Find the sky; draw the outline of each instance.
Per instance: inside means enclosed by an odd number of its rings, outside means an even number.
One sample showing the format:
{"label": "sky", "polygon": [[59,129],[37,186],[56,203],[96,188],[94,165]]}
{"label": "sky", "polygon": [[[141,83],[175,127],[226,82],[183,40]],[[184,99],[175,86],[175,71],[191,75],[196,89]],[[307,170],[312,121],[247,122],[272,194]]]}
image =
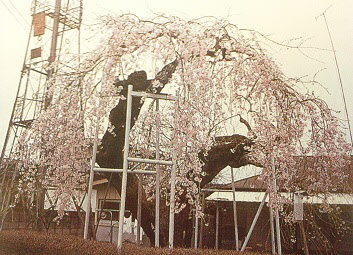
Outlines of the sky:
{"label": "sky", "polygon": [[[336,52],[342,80],[348,105],[349,117],[353,120],[353,42],[353,17],[350,13],[353,9],[353,0],[299,0],[295,1],[279,0],[187,0],[172,1],[150,0],[132,0],[128,1],[114,0],[84,0],[83,22],[85,26],[94,23],[97,15],[131,13],[146,18],[152,17],[157,13],[179,16],[186,19],[190,19],[205,16],[214,16],[220,18],[225,18],[240,28],[256,30],[268,36],[271,40],[281,43],[305,41],[303,46],[310,47],[300,50],[291,49],[268,42],[269,52],[288,77],[304,77],[309,81],[320,70],[316,77],[323,87],[316,85],[309,88],[328,102],[329,106],[335,110],[340,111],[339,117],[345,120],[343,101],[334,58],[331,49],[330,41],[324,19],[320,14],[329,7],[326,15]],[[0,151],[3,144],[20,77],[20,73],[23,61],[31,19],[30,12],[31,0],[0,0],[0,125]],[[81,42],[85,45],[86,41],[84,37]],[[49,3],[55,0],[44,0]]]}

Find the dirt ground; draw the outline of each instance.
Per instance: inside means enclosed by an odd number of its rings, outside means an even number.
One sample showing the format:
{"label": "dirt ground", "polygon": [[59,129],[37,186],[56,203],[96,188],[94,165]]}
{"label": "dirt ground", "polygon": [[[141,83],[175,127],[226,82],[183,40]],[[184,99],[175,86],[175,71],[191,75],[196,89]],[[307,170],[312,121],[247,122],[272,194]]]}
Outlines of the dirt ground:
{"label": "dirt ground", "polygon": [[14,251],[13,250],[9,248],[3,247],[0,246],[0,255],[20,255],[18,252]]}
{"label": "dirt ground", "polygon": [[0,255],[146,255],[144,254],[153,255],[266,255],[263,253],[252,253],[248,252],[240,253],[233,250],[227,250],[187,249],[179,248],[175,249],[143,247],[135,244],[129,243],[124,244],[122,249],[119,253],[115,245],[110,243],[98,242],[90,240],[84,240],[76,236],[72,236],[56,234],[49,234],[45,232],[27,231],[2,231],[0,234]]}

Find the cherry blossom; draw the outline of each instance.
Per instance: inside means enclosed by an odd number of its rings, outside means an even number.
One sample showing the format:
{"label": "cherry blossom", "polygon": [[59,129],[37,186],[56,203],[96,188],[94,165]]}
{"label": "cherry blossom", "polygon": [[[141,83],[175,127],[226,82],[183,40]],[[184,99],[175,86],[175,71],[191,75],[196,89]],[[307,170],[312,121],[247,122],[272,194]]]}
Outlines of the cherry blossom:
{"label": "cherry blossom", "polygon": [[[307,93],[304,84],[301,80],[286,77],[262,46],[261,38],[257,38],[255,33],[249,33],[226,21],[210,17],[187,21],[174,17],[159,16],[149,20],[143,20],[133,15],[121,15],[116,17],[106,16],[102,18],[99,29],[103,35],[98,48],[87,55],[75,72],[55,74],[52,81],[52,102],[21,139],[17,158],[23,162],[21,190],[34,189],[38,181],[46,187],[55,186],[64,206],[76,190],[84,188],[85,180],[89,165],[89,150],[97,125],[100,134],[104,133],[107,116],[118,100],[126,100],[120,93],[123,88],[113,86],[117,79],[126,79],[130,73],[143,69],[153,78],[159,68],[177,59],[178,64],[171,80],[164,88],[166,92],[178,94],[179,98],[175,104],[165,103],[158,114],[153,110],[154,102],[145,99],[144,108],[131,132],[131,148],[133,154],[149,158],[155,157],[156,118],[161,121],[161,139],[160,144],[161,158],[169,160],[175,155],[178,163],[177,191],[179,196],[185,195],[190,204],[198,203],[199,185],[204,175],[199,155],[201,151],[206,152],[216,144],[216,137],[244,132],[244,127],[248,129],[248,136],[255,144],[248,148],[252,161],[263,167],[262,177],[268,184],[269,189],[274,195],[271,206],[283,203],[283,199],[277,194],[278,189],[294,191],[304,190],[311,194],[329,193],[342,186],[346,177],[344,169],[352,148],[346,143],[339,121],[324,102],[311,93]],[[162,195],[168,198],[169,170],[162,168]],[[154,178],[146,188],[153,197]],[[39,178],[41,169],[45,169],[45,178]],[[164,85],[153,82],[153,89]],[[183,201],[178,201],[179,210],[183,208]],[[275,188],[273,182],[274,177],[277,183]],[[112,128],[108,122],[108,132]],[[302,161],[310,157],[308,163]]]}

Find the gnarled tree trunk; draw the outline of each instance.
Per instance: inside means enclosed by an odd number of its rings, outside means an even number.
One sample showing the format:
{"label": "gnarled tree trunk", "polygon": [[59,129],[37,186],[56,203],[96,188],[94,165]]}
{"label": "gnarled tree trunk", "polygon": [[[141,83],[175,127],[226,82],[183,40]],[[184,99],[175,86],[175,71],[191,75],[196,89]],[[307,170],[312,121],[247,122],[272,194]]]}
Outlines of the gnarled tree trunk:
{"label": "gnarled tree trunk", "polygon": [[[206,174],[201,183],[202,188],[213,179],[224,167],[229,166],[236,168],[252,163],[247,156],[246,146],[250,146],[253,142],[248,138],[241,135],[235,135],[218,138],[218,144],[210,149],[206,154],[200,152],[199,157],[204,163],[203,170]],[[120,100],[117,106],[111,110],[109,118],[110,123],[113,127],[112,132],[106,131],[98,148],[97,158],[97,162],[101,167],[112,168],[122,168],[123,164],[123,153],[125,132],[126,110],[127,105],[126,100]],[[185,197],[184,201],[187,205],[182,211],[175,216],[175,246],[191,246],[192,222],[188,216],[191,209]],[[134,90],[152,92],[151,84],[153,80],[147,80],[146,72],[142,71],[138,71],[129,75],[127,80],[116,82],[116,86],[123,86],[121,94],[126,96],[127,92],[127,86],[130,84],[134,85]],[[147,193],[143,192],[141,225],[144,231],[149,238],[152,244],[154,244],[154,203],[147,201],[146,194]],[[134,175],[129,175],[127,188],[126,210],[131,210],[133,219],[137,218],[137,202],[138,178]],[[154,92],[159,93],[168,82],[175,70],[178,64],[177,59],[166,66],[156,75],[155,79],[164,85],[159,87]],[[165,206],[165,201],[161,201],[161,236],[160,245],[167,245],[168,235],[168,224],[169,208]],[[138,117],[143,103],[139,97],[133,97],[132,104],[131,127],[134,125]],[[122,175],[119,173],[113,173],[111,184],[117,189],[120,194],[121,188],[121,181]]]}

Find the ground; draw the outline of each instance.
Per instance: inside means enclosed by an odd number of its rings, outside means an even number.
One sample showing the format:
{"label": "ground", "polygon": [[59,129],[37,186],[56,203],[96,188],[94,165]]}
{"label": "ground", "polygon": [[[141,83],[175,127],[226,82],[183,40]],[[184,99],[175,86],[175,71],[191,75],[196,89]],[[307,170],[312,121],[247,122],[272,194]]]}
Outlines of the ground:
{"label": "ground", "polygon": [[85,240],[76,236],[72,236],[53,234],[49,234],[44,232],[24,231],[2,231],[0,234],[0,255],[72,255],[112,255],[116,254],[127,255],[133,254],[166,255],[216,255],[235,255],[239,254],[246,255],[264,255],[264,253],[250,253],[248,252],[240,253],[230,250],[207,250],[184,249],[180,248],[171,250],[167,248],[157,248],[143,247],[128,243],[124,244],[122,250],[119,254],[115,246],[109,243],[105,243]]}

